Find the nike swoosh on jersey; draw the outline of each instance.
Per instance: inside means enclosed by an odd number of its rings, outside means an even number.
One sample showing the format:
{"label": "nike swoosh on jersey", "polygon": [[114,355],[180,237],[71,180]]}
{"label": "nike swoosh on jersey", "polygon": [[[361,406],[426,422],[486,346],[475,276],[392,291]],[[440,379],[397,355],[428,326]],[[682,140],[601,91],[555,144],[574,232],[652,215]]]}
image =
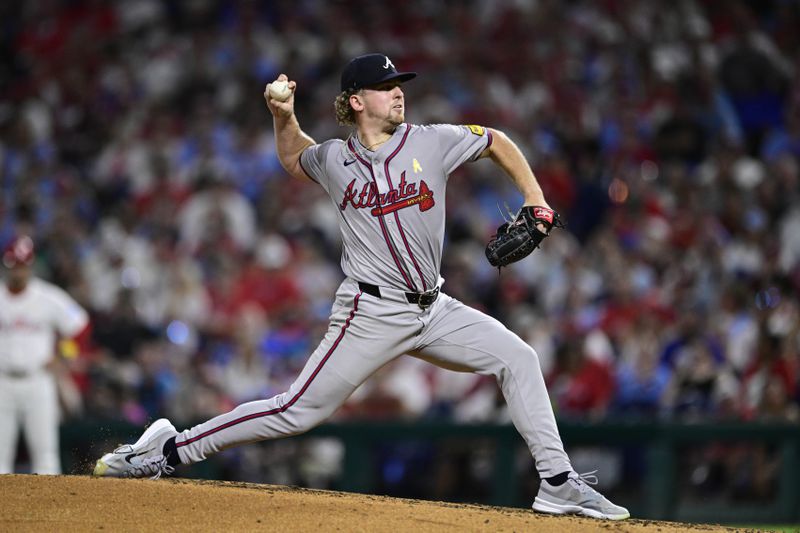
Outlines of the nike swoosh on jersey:
{"label": "nike swoosh on jersey", "polygon": [[344,161],[344,165],[345,167],[350,165],[356,162],[356,160],[351,160],[347,161],[348,160]]}

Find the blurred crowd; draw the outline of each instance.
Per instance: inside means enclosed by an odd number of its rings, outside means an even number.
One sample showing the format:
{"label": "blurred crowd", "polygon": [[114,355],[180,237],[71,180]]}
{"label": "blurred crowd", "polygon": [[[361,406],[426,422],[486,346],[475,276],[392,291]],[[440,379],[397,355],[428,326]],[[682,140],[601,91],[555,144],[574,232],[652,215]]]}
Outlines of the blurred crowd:
{"label": "blurred crowd", "polygon": [[[42,0],[4,3],[0,10],[0,246],[21,232],[32,235],[38,247],[37,272],[67,290],[92,313],[92,335],[71,367],[82,401],[72,403],[80,415],[141,423],[166,414],[178,423],[211,417],[240,403],[285,391],[325,331],[334,292],[342,278],[336,211],[319,186],[290,179],[276,159],[271,121],[262,96],[264,85],[282,73],[297,81],[296,111],[303,128],[318,141],[350,133],[335,124],[333,109],[341,68],[350,57],[380,50],[399,68],[421,73],[405,87],[409,122],[482,124],[505,131],[524,150],[551,204],[568,223],[528,259],[499,272],[486,262],[482,249],[508,209],[518,209],[521,199],[510,181],[485,162],[465,165],[450,178],[444,264],[445,292],[500,319],[537,350],[559,418],[658,417],[697,420],[800,420],[800,37],[800,4],[794,1],[559,1],[547,0],[374,2],[305,0],[252,1]],[[358,390],[337,417],[447,417],[461,421],[507,421],[506,409],[494,383],[484,377],[446,372],[406,356],[388,366]]]}

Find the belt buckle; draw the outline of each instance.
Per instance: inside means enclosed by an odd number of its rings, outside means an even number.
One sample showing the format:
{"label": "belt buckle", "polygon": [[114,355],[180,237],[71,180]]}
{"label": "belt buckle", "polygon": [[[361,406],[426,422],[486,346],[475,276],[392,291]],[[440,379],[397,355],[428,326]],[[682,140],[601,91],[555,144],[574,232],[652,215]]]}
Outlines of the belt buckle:
{"label": "belt buckle", "polygon": [[436,286],[436,288],[426,292],[419,294],[418,305],[423,309],[430,307],[434,303],[438,296],[440,288]]}

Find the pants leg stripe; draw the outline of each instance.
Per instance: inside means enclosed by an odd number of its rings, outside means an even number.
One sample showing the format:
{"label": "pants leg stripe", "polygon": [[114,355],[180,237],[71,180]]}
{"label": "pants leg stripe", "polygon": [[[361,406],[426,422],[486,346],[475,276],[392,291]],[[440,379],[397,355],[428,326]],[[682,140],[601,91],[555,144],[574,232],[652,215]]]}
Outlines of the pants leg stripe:
{"label": "pants leg stripe", "polygon": [[353,309],[342,327],[339,335],[333,344],[300,390],[291,400],[281,407],[261,412],[253,413],[228,422],[216,428],[214,428],[192,438],[182,442],[176,442],[177,447],[185,446],[223,430],[247,421],[284,412],[297,402],[297,401],[305,392],[339,345],[350,323],[358,309],[358,302],[361,292],[355,296]]}

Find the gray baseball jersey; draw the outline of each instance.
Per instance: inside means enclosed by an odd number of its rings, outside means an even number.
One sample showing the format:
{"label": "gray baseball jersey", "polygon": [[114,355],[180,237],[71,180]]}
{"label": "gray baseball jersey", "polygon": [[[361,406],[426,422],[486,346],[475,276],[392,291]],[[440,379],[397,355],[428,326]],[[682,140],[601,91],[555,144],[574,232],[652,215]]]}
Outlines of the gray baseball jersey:
{"label": "gray baseball jersey", "polygon": [[426,291],[438,285],[445,224],[445,191],[448,175],[465,161],[476,159],[492,142],[491,134],[480,126],[460,127],[448,125],[416,126],[404,124],[399,126],[392,139],[374,152],[367,150],[353,135],[345,141],[335,139],[309,148],[302,155],[301,164],[306,173],[327,191],[337,208],[343,239],[342,269],[346,275],[360,281],[417,292]]}
{"label": "gray baseball jersey", "polygon": [[347,277],[337,290],[328,331],[289,390],[268,400],[251,402],[179,434],[176,443],[181,462],[192,463],[233,445],[303,433],[328,418],[364,380],[392,359],[408,353],[445,368],[495,376],[506,399],[514,423],[528,445],[541,476],[548,477],[572,469],[560,439],[536,352],[498,321],[438,291],[443,281],[439,274],[444,233],[445,193],[448,175],[463,162],[475,160],[492,142],[491,132],[479,126],[419,125],[401,124],[387,142],[374,152],[363,147],[354,134],[345,140],[331,140],[304,150],[300,160],[304,172],[327,191],[338,212],[343,241],[342,267]]}

